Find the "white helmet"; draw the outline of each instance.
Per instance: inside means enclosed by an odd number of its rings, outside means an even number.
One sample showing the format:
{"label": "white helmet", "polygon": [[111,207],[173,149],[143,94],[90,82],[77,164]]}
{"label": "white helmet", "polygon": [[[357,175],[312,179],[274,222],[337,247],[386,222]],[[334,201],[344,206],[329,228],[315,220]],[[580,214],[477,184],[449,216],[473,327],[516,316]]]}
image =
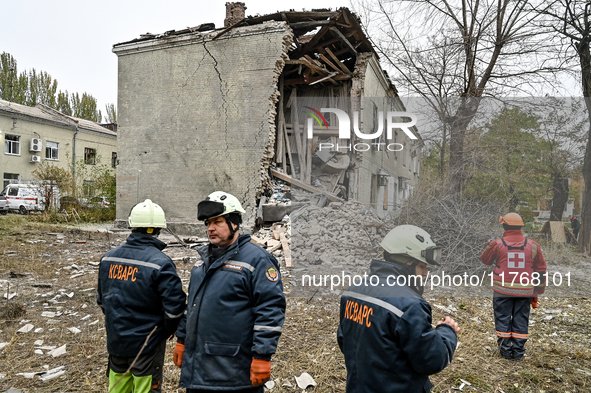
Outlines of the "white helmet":
{"label": "white helmet", "polygon": [[128,221],[130,228],[166,228],[166,223],[164,211],[158,204],[153,203],[150,199],[146,199],[145,201],[137,204],[132,208]]}
{"label": "white helmet", "polygon": [[223,216],[230,213],[245,213],[245,211],[236,197],[228,193],[221,191],[217,191],[212,193],[204,200],[198,204],[198,220],[206,221],[207,220],[214,217]]}
{"label": "white helmet", "polygon": [[441,247],[437,246],[432,240],[430,235],[425,231],[417,226],[409,225],[402,225],[394,228],[385,236],[380,245],[384,250],[390,254],[404,255],[409,256],[421,262],[431,265],[440,265],[441,255]]}

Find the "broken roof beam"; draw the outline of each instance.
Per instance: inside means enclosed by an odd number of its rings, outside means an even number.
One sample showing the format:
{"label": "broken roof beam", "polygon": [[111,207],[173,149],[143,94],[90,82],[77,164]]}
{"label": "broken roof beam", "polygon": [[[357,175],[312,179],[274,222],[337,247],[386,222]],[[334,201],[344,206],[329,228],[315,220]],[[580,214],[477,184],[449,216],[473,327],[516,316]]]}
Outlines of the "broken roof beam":
{"label": "broken roof beam", "polygon": [[354,55],[357,55],[358,53],[356,49],[351,43],[343,34],[338,28],[334,27],[330,27],[331,32],[335,33],[345,44]]}
{"label": "broken roof beam", "polygon": [[314,28],[320,26],[334,26],[335,22],[331,20],[324,20],[322,21],[309,21],[301,22],[289,23],[289,25],[293,30],[300,29],[307,29]]}
{"label": "broken roof beam", "polygon": [[[325,78],[325,76],[320,76],[318,77],[314,77],[307,80],[303,78],[299,78],[287,79],[284,80],[285,85],[309,84],[316,82],[321,79]],[[330,78],[336,81],[343,80],[347,80],[352,78],[352,75],[346,74],[339,74],[332,77]]]}
{"label": "broken roof beam", "polygon": [[334,53],[327,47],[326,46],[325,50],[329,55],[345,73],[350,74],[351,74],[351,72],[346,65],[342,63]]}
{"label": "broken roof beam", "polygon": [[338,72],[336,73],[342,73],[342,70],[334,64],[325,56],[321,53],[317,55],[328,65],[336,71]]}
{"label": "broken roof beam", "polygon": [[299,60],[302,64],[306,66],[312,70],[326,75],[330,73],[325,69],[315,64],[315,63],[311,58],[301,57]]}
{"label": "broken roof beam", "polygon": [[344,200],[331,193],[324,191],[300,181],[292,178],[290,176],[273,169],[270,169],[271,175],[284,181],[290,183],[294,187],[300,188],[309,192],[316,193],[321,193],[327,196],[330,201],[337,202],[344,202]]}
{"label": "broken roof beam", "polygon": [[325,77],[310,83],[309,82],[310,87],[312,85],[326,81],[330,81],[332,84],[337,85],[339,84],[331,78],[339,74],[339,72],[334,72]]}

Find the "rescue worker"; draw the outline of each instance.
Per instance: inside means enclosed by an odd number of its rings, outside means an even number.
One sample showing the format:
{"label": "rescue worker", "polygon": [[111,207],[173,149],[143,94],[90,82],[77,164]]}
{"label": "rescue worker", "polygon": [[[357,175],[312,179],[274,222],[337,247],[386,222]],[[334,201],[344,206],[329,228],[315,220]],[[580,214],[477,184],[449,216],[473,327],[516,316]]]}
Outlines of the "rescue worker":
{"label": "rescue worker", "polygon": [[452,360],[457,344],[458,324],[448,316],[433,329],[431,307],[422,296],[424,281],[428,273],[428,265],[437,266],[440,262],[441,249],[432,241],[430,235],[421,228],[410,225],[402,225],[391,230],[380,244],[383,249],[384,260],[372,260],[368,274],[369,280],[361,285],[349,287],[341,296],[340,319],[337,336],[339,346],[344,355],[347,371],[346,391],[350,393],[429,392],[432,386],[428,376],[442,371]]}
{"label": "rescue worker", "polygon": [[216,391],[249,392],[263,392],[263,384],[271,375],[271,357],[275,353],[285,316],[286,304],[277,260],[265,250],[250,241],[250,235],[241,235],[239,231],[244,211],[236,196],[217,190],[198,204],[198,219],[204,221],[207,228],[209,244],[198,250],[201,257],[191,270],[187,311],[176,333],[178,340],[173,355],[174,363],[181,368],[180,387],[187,387],[187,393]]}
{"label": "rescue worker", "polygon": [[[157,238],[161,228],[166,228],[165,214],[161,207],[147,199],[132,208],[128,221],[132,232],[124,244],[106,253],[100,261],[97,302],[104,313],[109,357],[108,377],[109,381],[109,391],[116,393],[155,393],[161,391],[166,339],[174,334],[185,308],[186,296],[182,289],[182,284],[172,260],[161,251],[167,246]],[[128,375],[126,372],[141,350],[140,355]]]}
{"label": "rescue worker", "polygon": [[492,289],[493,289],[493,305],[496,330],[500,356],[509,360],[522,361],[526,351],[524,346],[528,338],[528,328],[531,303],[537,307],[537,296],[544,293],[546,278],[546,264],[539,244],[523,236],[521,229],[524,225],[522,218],[519,214],[512,212],[502,216],[499,220],[505,231],[501,239],[491,240],[481,256],[482,262],[487,265],[494,265]]}

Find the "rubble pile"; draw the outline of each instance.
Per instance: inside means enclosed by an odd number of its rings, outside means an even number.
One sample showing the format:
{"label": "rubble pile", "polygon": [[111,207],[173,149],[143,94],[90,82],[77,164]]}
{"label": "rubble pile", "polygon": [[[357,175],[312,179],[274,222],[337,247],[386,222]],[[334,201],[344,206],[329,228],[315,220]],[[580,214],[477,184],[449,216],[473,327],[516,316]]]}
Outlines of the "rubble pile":
{"label": "rubble pile", "polygon": [[356,202],[331,202],[328,207],[322,208],[312,205],[303,208],[291,214],[292,228],[292,255],[295,265],[294,270],[311,268],[323,271],[329,271],[335,269],[344,269],[353,272],[362,272],[366,270],[370,259],[379,256],[381,250],[379,243],[387,231],[385,222],[373,211]]}

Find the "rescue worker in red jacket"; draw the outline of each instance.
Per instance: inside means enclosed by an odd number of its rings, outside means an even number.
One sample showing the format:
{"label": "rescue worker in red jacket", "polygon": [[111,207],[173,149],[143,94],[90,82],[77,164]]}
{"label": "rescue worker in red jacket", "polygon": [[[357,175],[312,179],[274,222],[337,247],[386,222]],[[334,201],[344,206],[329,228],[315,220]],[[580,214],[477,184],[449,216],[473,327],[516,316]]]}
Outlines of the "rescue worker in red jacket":
{"label": "rescue worker in red jacket", "polygon": [[482,262],[487,265],[494,264],[492,288],[494,292],[493,297],[493,305],[495,320],[495,327],[498,338],[498,343],[501,357],[516,361],[522,361],[525,354],[525,344],[528,338],[528,327],[531,303],[537,304],[537,296],[544,293],[546,280],[546,264],[539,244],[523,236],[521,229],[524,225],[523,221],[520,215],[516,213],[509,213],[499,219],[505,231],[501,239],[492,240],[481,255]]}

